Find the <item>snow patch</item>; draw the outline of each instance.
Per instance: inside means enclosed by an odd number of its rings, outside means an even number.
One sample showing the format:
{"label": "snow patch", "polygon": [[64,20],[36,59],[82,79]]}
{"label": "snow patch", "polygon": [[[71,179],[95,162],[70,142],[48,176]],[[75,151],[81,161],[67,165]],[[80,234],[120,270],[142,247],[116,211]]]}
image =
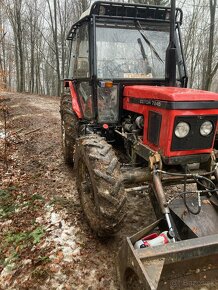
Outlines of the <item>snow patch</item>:
{"label": "snow patch", "polygon": [[52,242],[55,243],[55,248],[54,252],[60,252],[60,250],[63,254],[63,261],[67,262],[71,262],[75,259],[75,255],[80,255],[80,247],[76,242],[76,233],[78,232],[78,228],[77,228],[64,220],[65,216],[65,212],[61,211],[57,213],[52,206],[47,205],[45,206],[47,210],[45,218],[47,222],[49,225],[50,230],[49,231],[49,235],[46,239],[47,242],[50,243]]}

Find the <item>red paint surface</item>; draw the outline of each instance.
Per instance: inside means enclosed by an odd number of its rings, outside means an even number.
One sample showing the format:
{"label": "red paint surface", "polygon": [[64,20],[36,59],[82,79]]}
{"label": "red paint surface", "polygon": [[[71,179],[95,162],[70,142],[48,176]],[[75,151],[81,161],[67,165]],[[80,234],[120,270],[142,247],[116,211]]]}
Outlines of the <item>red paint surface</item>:
{"label": "red paint surface", "polygon": [[73,110],[80,119],[84,116],[83,115],[80,109],[78,101],[78,96],[75,89],[74,85],[72,81],[70,81],[69,83],[70,93],[71,91],[72,103],[72,108]]}
{"label": "red paint surface", "polygon": [[201,90],[197,90],[185,88],[170,87],[150,86],[142,86],[136,85],[138,86],[125,86],[123,95],[127,97],[134,97],[139,98],[152,99],[168,101],[218,101],[218,94],[211,92]]}
{"label": "red paint surface", "polygon": [[[188,110],[167,110],[159,107],[137,104],[129,103],[129,97],[150,99],[154,100],[173,101],[173,102],[178,101],[218,101],[218,94],[210,92],[189,89],[179,88],[164,87],[142,86],[126,86],[124,90],[123,108],[126,110],[138,113],[144,115],[144,126],[143,143],[149,146],[152,150],[156,151],[161,152],[162,156],[168,157],[189,155],[205,153],[211,153],[213,148],[198,150],[200,149],[194,150],[172,151],[170,150],[171,145],[172,137],[174,133],[173,130],[175,117],[179,116],[210,115],[218,115],[218,109],[210,109]],[[156,146],[147,140],[148,124],[148,115],[149,111],[153,111],[158,113],[162,115],[162,121],[160,133],[159,144],[160,145]]]}

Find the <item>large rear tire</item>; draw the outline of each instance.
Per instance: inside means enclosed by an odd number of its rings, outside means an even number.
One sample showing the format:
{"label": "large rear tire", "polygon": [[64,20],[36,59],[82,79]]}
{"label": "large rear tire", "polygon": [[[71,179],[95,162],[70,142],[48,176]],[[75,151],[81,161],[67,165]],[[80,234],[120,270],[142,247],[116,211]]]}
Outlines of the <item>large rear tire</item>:
{"label": "large rear tire", "polygon": [[112,147],[100,136],[93,134],[80,139],[76,150],[77,162],[77,187],[80,197],[82,207],[91,228],[97,235],[102,237],[114,235],[122,226],[125,217],[126,197],[122,181],[122,177],[120,169],[120,165]]}
{"label": "large rear tire", "polygon": [[69,164],[73,165],[74,163],[75,148],[76,140],[78,136],[78,119],[72,108],[72,103],[71,96],[67,94],[66,94],[62,96],[61,101],[61,105],[60,109],[61,115],[61,122],[62,142],[62,146],[64,158],[66,163]]}

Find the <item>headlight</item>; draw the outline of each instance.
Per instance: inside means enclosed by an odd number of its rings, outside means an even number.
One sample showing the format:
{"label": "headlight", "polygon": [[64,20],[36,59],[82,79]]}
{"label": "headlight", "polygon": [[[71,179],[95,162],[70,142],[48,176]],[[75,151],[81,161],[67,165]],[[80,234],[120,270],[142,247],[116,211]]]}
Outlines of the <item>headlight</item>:
{"label": "headlight", "polygon": [[190,127],[188,123],[184,122],[179,122],[176,127],[175,130],[175,135],[179,138],[183,138],[187,136],[190,130]]}
{"label": "headlight", "polygon": [[200,134],[203,136],[207,136],[211,133],[213,129],[213,125],[211,121],[206,121],[201,125],[200,130]]}

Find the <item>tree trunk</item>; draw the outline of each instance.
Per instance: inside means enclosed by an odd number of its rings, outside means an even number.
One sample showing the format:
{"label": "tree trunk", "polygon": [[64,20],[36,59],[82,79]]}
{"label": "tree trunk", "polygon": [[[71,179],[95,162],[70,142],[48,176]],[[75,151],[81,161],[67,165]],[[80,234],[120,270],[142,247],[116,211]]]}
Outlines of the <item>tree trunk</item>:
{"label": "tree trunk", "polygon": [[[213,75],[214,75],[212,67],[214,56],[214,42],[215,24],[216,8],[217,4],[217,0],[210,0],[210,25],[209,40],[209,44],[207,60],[207,66],[206,73],[203,85],[203,89],[208,90],[210,90],[212,81],[213,79]],[[218,69],[215,66],[216,70]]]}

